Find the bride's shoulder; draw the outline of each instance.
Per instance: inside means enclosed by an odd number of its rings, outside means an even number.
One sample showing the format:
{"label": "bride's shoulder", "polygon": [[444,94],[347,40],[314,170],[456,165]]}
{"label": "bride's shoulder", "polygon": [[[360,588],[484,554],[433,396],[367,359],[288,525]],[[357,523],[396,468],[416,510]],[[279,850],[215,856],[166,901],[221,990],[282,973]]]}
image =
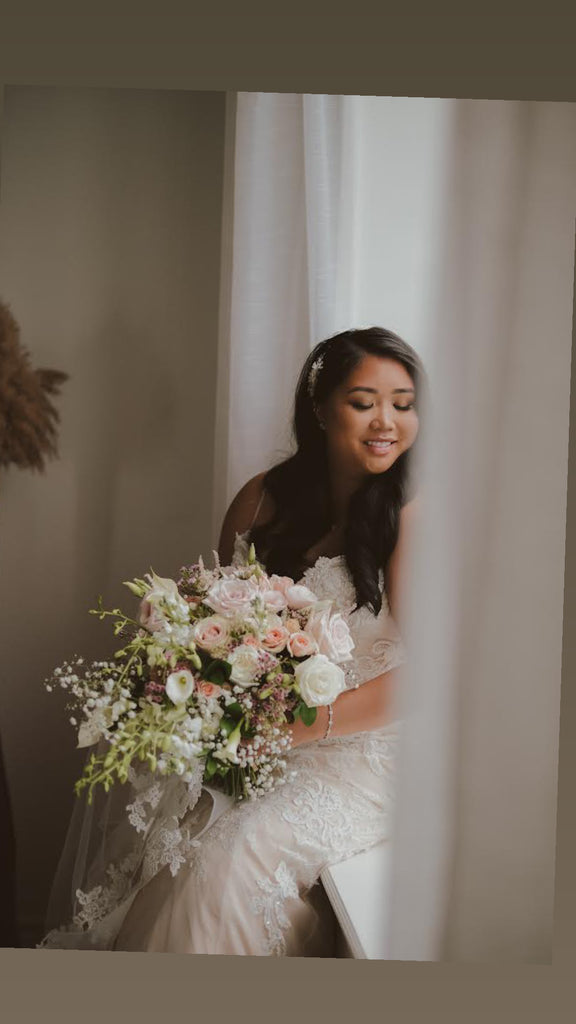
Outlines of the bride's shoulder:
{"label": "bride's shoulder", "polygon": [[274,514],[275,506],[273,498],[265,487],[264,482],[266,470],[251,478],[242,486],[233,499],[225,515],[222,527],[218,549],[220,558],[223,564],[230,564],[233,554],[236,534],[246,532],[256,525],[260,525],[270,520]]}

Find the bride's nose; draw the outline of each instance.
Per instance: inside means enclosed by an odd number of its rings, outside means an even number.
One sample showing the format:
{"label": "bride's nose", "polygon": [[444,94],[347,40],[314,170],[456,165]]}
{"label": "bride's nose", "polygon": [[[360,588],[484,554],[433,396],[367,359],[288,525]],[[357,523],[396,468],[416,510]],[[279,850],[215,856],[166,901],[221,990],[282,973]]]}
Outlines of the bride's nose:
{"label": "bride's nose", "polygon": [[379,429],[384,430],[389,429],[393,429],[394,425],[393,408],[389,403],[385,403],[377,409],[371,424],[372,429]]}

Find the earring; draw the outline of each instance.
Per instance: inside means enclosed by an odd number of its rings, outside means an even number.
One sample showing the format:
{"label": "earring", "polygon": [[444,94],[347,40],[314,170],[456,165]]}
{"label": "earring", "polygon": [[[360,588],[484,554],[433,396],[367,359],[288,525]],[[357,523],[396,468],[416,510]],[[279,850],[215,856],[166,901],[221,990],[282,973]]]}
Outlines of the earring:
{"label": "earring", "polygon": [[318,422],[320,429],[325,430],[326,428],[326,424],[319,419],[318,418]]}

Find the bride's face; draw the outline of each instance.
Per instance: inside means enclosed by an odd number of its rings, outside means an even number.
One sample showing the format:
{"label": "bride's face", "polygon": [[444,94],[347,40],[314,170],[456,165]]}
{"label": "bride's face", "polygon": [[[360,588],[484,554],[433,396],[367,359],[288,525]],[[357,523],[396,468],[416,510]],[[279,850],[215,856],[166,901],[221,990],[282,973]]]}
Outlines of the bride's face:
{"label": "bride's face", "polygon": [[345,380],[335,389],[318,410],[326,428],[326,436],[330,460],[338,469],[355,477],[362,477],[388,470],[402,453],[411,447],[416,438],[418,430],[418,416],[414,406],[415,393],[413,381],[404,366],[393,359],[366,354]]}

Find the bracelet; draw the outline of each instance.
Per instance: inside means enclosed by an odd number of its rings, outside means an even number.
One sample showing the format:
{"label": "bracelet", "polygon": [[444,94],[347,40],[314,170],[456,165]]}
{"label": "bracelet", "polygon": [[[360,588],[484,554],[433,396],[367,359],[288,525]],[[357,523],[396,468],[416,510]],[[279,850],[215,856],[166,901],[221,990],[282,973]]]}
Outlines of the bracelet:
{"label": "bracelet", "polygon": [[324,734],[323,739],[327,739],[330,734],[332,728],[333,720],[333,708],[332,704],[328,704],[328,721],[325,733]]}

